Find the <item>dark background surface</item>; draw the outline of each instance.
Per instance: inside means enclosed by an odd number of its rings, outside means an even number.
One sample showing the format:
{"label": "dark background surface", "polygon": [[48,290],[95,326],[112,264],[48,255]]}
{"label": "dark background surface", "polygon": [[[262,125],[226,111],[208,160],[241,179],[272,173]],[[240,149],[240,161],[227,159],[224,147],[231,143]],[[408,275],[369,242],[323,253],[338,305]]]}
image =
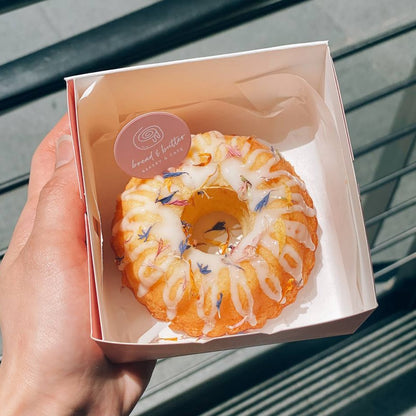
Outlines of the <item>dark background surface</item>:
{"label": "dark background surface", "polygon": [[[117,4],[109,1],[49,0],[0,14],[0,190],[0,250],[5,250],[26,196],[25,179],[29,170],[31,156],[40,141],[66,111],[63,75],[75,75],[79,68],[112,68],[127,64],[159,62],[319,40],[328,40],[334,57],[354,152],[356,175],[361,189],[363,208],[374,267],[379,308],[355,335],[351,336],[167,359],[159,362],[148,390],[132,414],[277,415],[335,414],[340,415],[416,415],[415,303],[416,163],[415,137],[416,111],[416,30],[414,0],[351,0],[312,0],[281,8],[272,4],[291,2],[261,2],[263,9],[251,6],[245,15],[244,2],[231,13],[226,7],[238,1],[194,2],[205,13],[203,19],[169,0],[163,2],[126,0]],[[132,38],[131,34],[109,29],[81,38],[86,49],[77,49],[81,66],[66,66],[70,52],[59,55],[59,51],[70,51],[73,45],[65,43],[54,49],[55,44],[136,11],[151,5],[161,8],[155,14],[144,9],[140,27],[131,22],[132,33],[141,33],[143,43],[135,49],[134,45],[123,54]],[[117,53],[95,64],[86,51],[110,44],[115,31],[118,35]],[[50,55],[42,53],[16,62],[12,61],[47,47],[53,48]],[[145,36],[158,30],[162,21],[162,34],[145,45]],[[50,78],[34,83],[40,72],[37,68],[43,68]],[[176,26],[185,16],[195,23]],[[225,10],[217,15],[209,10],[221,7]],[[1,1],[1,8],[13,2]],[[23,186],[8,186],[16,181]],[[355,46],[351,54],[347,53],[350,46]],[[10,90],[17,98],[10,99]]]}

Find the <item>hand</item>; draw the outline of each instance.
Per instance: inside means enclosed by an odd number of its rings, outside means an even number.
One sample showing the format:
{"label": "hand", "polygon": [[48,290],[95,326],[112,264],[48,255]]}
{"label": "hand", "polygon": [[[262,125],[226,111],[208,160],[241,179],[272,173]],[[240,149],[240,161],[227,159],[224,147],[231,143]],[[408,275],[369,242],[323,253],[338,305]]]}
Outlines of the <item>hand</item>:
{"label": "hand", "polygon": [[84,206],[79,194],[71,140],[69,135],[68,121],[66,115],[42,142],[33,156],[27,201],[17,224],[8,250],[0,266],[0,322],[3,339],[3,360],[0,366],[0,404],[3,415],[69,415],[76,414],[107,415],[128,414],[143,392],[150,378],[154,366],[153,362],[114,364],[109,361],[98,346],[90,337],[88,283],[84,225]]}

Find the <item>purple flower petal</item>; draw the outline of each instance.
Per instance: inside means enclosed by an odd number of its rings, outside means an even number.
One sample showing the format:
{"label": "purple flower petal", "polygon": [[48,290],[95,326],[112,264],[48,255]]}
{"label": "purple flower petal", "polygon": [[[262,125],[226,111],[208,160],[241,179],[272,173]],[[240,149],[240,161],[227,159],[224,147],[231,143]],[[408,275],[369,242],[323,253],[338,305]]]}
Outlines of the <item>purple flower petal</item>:
{"label": "purple flower petal", "polygon": [[208,265],[205,265],[205,266],[199,263],[197,263],[199,270],[202,273],[200,274],[206,275],[212,272],[208,269]]}
{"label": "purple flower petal", "polygon": [[212,231],[218,231],[225,230],[225,221],[219,221],[211,228],[204,232],[206,233]]}
{"label": "purple flower petal", "polygon": [[186,240],[180,242],[179,249],[181,257],[182,257],[184,253],[187,249],[191,247],[188,243],[188,238],[184,239]]}
{"label": "purple flower petal", "polygon": [[174,191],[174,192],[167,196],[163,198],[158,198],[154,201],[157,203],[159,202],[163,204],[168,204],[166,203],[170,202],[173,197],[177,192],[178,191]]}
{"label": "purple flower petal", "polygon": [[269,200],[270,195],[271,191],[269,191],[257,204],[255,207],[255,211],[257,212],[261,210],[262,208],[266,206]]}
{"label": "purple flower petal", "polygon": [[187,172],[183,172],[177,171],[179,172],[165,172],[163,173],[163,177],[164,179],[173,177],[177,177],[182,175],[185,174],[190,174]]}
{"label": "purple flower petal", "polygon": [[142,231],[141,235],[140,232],[138,235],[139,239],[144,239],[145,243],[148,240],[150,231],[152,227],[151,225],[146,231]]}
{"label": "purple flower petal", "polygon": [[216,303],[216,307],[218,312],[219,315],[220,313],[220,308],[223,298],[223,294],[224,293],[220,292],[219,297]]}

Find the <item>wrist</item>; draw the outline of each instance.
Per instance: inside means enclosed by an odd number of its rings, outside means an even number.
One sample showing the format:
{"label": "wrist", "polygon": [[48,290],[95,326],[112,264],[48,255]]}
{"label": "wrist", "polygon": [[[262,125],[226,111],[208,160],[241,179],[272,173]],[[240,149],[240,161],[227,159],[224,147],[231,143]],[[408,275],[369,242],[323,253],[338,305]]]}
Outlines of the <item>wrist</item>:
{"label": "wrist", "polygon": [[3,362],[0,366],[0,396],[1,412],[2,416],[22,416],[35,414],[41,416],[45,415],[66,416],[71,416],[76,414],[77,410],[81,410],[81,407],[75,407],[69,406],[66,402],[65,397],[72,394],[68,391],[64,391],[65,396],[60,395],[57,391],[50,389],[46,385],[38,384],[33,380],[27,372],[19,372],[11,371]]}
{"label": "wrist", "polygon": [[122,404],[114,399],[113,391],[109,391],[99,383],[95,383],[86,375],[82,377],[65,377],[65,379],[53,380],[38,371],[34,371],[30,368],[23,368],[19,366],[13,369],[3,361],[0,365],[0,400],[1,416],[30,416],[34,415],[41,416],[64,416],[87,415],[96,416],[126,414],[122,409]]}

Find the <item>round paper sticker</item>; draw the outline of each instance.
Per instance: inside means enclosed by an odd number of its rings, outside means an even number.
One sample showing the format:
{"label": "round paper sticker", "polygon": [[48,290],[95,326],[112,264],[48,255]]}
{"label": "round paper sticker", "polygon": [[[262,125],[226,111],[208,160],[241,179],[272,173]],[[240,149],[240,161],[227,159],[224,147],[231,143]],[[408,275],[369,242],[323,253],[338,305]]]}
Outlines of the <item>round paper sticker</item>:
{"label": "round paper sticker", "polygon": [[186,156],[189,150],[191,143],[191,135],[187,124],[180,118],[173,114],[165,112],[152,112],[138,116],[125,125],[119,133],[114,144],[114,155],[117,163],[121,169],[131,176],[142,178],[151,178],[159,174],[163,174],[169,168],[179,166]]}

